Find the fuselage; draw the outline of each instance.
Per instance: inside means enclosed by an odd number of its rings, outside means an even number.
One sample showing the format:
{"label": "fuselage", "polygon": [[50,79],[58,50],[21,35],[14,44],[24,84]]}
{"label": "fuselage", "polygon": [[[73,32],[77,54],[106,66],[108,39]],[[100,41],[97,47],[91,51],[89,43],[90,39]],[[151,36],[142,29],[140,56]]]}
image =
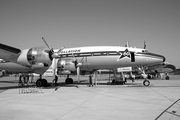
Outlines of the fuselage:
{"label": "fuselage", "polygon": [[[135,48],[130,47],[110,46],[88,46],[90,47],[85,47],[67,48],[62,50],[59,54],[59,58],[57,63],[57,67],[62,68],[64,68],[61,70],[66,70],[73,71],[76,69],[71,69],[72,67],[76,68],[77,66],[76,65],[78,65],[79,66],[81,70],[86,70],[88,71],[102,69],[116,69],[120,67],[139,66],[154,65],[165,61],[165,57],[161,55],[156,54],[147,52],[145,49]],[[9,62],[5,63],[3,62],[1,63],[0,64],[0,69],[17,72],[34,72],[43,70],[42,71],[44,72],[46,68],[29,68],[25,66],[20,65],[16,63]],[[76,60],[77,64],[75,65]],[[64,67],[67,66],[69,67]]]}
{"label": "fuselage", "polygon": [[78,63],[81,63],[81,67],[80,65],[81,70],[88,70],[107,69],[115,69],[120,67],[139,66],[151,65],[163,62],[165,61],[165,57],[161,55],[156,54],[147,52],[147,50],[143,49],[129,47],[111,46],[94,46],[90,47],[81,47],[65,49],[60,53],[61,62],[60,65],[64,65],[69,64],[65,61],[77,60]]}

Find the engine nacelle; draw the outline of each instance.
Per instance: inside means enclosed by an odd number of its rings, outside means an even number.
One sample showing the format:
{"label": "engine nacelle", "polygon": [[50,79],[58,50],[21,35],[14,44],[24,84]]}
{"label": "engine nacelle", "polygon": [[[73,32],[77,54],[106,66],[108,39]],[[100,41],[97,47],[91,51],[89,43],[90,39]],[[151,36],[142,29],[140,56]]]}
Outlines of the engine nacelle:
{"label": "engine nacelle", "polygon": [[59,69],[63,70],[76,71],[75,63],[71,60],[59,60],[57,66]]}
{"label": "engine nacelle", "polygon": [[22,65],[31,67],[40,65],[40,67],[47,67],[51,65],[52,61],[50,54],[47,52],[45,51],[48,50],[46,47],[32,47],[34,48],[22,50],[21,54],[20,55],[17,60],[18,63]]}

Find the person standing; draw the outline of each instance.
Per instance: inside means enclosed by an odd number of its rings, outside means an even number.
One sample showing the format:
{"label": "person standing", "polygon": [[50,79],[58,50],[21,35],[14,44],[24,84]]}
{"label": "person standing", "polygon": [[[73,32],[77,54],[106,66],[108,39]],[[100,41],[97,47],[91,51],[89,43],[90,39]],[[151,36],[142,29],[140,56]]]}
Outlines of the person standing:
{"label": "person standing", "polygon": [[92,79],[92,75],[89,75],[89,87],[93,87]]}
{"label": "person standing", "polygon": [[54,82],[55,82],[55,86],[58,86],[57,81],[58,81],[58,77],[59,76],[55,75]]}

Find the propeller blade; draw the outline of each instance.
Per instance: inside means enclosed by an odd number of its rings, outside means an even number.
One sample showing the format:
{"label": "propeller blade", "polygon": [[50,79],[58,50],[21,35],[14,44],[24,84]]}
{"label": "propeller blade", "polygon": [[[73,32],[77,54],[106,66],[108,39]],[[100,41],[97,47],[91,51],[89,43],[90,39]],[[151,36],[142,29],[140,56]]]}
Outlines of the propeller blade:
{"label": "propeller blade", "polygon": [[55,79],[57,66],[57,61],[54,57],[52,63],[53,75],[54,80]]}
{"label": "propeller blade", "polygon": [[60,49],[59,50],[57,53],[59,53],[66,47],[64,46]]}
{"label": "propeller blade", "polygon": [[57,61],[54,57],[53,59],[52,64],[52,69],[57,69]]}
{"label": "propeller blade", "polygon": [[46,45],[49,49],[50,50],[51,50],[53,49],[49,46],[43,36],[42,39]]}
{"label": "propeller blade", "polygon": [[63,46],[62,48],[57,51],[59,52],[54,52],[52,55],[53,58],[60,58],[60,54],[59,56],[60,52],[65,48]]}
{"label": "propeller blade", "polygon": [[79,84],[80,76],[80,67],[77,67],[77,76],[78,82]]}
{"label": "propeller blade", "polygon": [[54,52],[52,56],[54,58],[59,58],[59,55],[61,52],[65,47],[62,47],[62,48],[57,51],[59,52]]}

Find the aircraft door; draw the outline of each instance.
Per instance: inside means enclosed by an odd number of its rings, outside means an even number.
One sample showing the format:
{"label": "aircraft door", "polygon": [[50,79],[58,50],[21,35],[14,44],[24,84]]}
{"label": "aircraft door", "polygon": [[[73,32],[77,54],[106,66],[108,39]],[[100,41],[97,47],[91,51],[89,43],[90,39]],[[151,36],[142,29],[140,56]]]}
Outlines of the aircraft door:
{"label": "aircraft door", "polygon": [[131,54],[131,62],[135,62],[135,53],[134,52],[130,52]]}

